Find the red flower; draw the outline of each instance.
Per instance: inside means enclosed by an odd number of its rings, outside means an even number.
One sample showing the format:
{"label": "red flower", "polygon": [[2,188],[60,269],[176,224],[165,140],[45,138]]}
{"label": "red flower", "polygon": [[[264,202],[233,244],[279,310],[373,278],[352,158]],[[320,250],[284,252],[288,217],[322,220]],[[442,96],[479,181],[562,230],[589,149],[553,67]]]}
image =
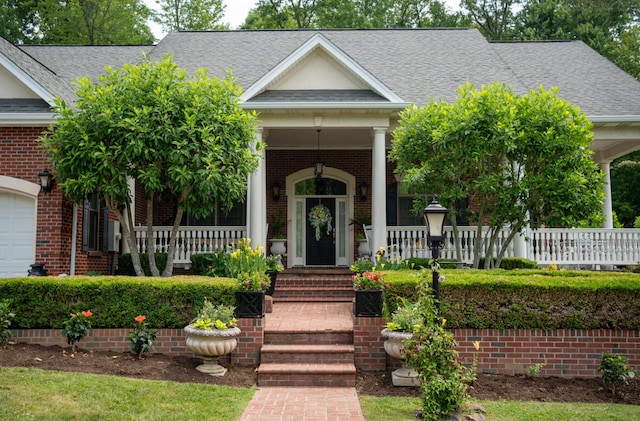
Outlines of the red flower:
{"label": "red flower", "polygon": [[143,315],[137,315],[139,316],[135,317],[135,321],[139,323],[142,323],[145,319],[146,321],[146,317]]}
{"label": "red flower", "polygon": [[82,311],[82,315],[87,318],[92,316],[92,312],[89,310],[85,311]]}

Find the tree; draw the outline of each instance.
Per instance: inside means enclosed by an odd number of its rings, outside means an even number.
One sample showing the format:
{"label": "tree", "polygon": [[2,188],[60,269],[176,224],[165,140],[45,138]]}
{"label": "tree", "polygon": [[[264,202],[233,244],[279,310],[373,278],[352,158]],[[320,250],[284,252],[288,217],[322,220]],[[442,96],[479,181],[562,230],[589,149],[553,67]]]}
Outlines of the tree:
{"label": "tree", "polygon": [[[73,0],[66,2],[60,2],[56,0],[34,0],[33,15],[26,15],[23,30],[32,29],[30,43],[55,44],[112,45],[136,45],[153,43],[154,37],[147,23],[151,13],[142,0]],[[29,20],[33,21],[31,26]]]}
{"label": "tree", "polygon": [[[574,226],[601,210],[603,177],[598,167],[593,161],[588,147],[592,137],[591,124],[578,108],[559,98],[556,89],[545,91],[541,88],[521,96],[515,95],[511,89],[498,82],[477,90],[470,83],[459,89],[457,100],[452,104],[433,102],[421,108],[409,108],[402,112],[399,127],[395,130],[391,157],[398,162],[397,171],[402,172],[410,185],[417,191],[440,194],[445,205],[452,206],[454,199],[467,196],[473,205],[469,210],[470,219],[478,224],[477,238],[485,238],[484,242],[476,242],[473,266],[478,267],[480,257],[486,256],[485,265],[489,268],[495,255],[498,267],[509,243],[529,224],[534,229],[543,225],[556,226]],[[498,236],[501,229],[507,229],[507,239],[497,251]],[[489,227],[483,236],[482,225]]]}
{"label": "tree", "polygon": [[[171,276],[178,229],[184,210],[199,218],[211,213],[217,203],[228,210],[236,200],[245,200],[247,176],[257,168],[262,143],[254,143],[255,114],[244,111],[239,104],[240,90],[229,74],[225,79],[209,78],[205,70],[199,69],[192,78],[188,78],[185,71],[177,67],[170,56],[165,56],[158,64],[144,57],[137,65],[126,65],[121,69],[110,69],[95,82],[85,77],[77,81],[77,102],[73,108],[58,98],[53,109],[60,116],[41,139],[51,158],[54,171],[64,192],[76,203],[97,192],[109,209],[120,221],[124,238],[130,248],[136,274],[143,276],[133,230],[134,223],[131,213],[132,199],[127,180],[137,179],[146,193],[148,241],[152,238],[153,205],[156,194],[167,191],[175,196],[177,208],[169,244],[167,264],[162,276]],[[159,274],[155,264],[154,245],[148,242],[150,266],[155,277]]]}
{"label": "tree", "polygon": [[222,29],[224,30],[229,29],[228,25],[220,23],[226,8],[222,0],[156,0],[156,3],[161,6],[161,11],[156,14],[154,20],[161,25],[164,31],[169,32],[188,30],[195,31],[200,31]]}
{"label": "tree", "polygon": [[466,10],[471,20],[477,25],[479,29],[486,38],[490,40],[499,40],[510,39],[512,35],[514,20],[514,9],[520,2],[520,0],[460,0],[460,8]]}
{"label": "tree", "polygon": [[612,205],[619,220],[625,227],[633,227],[636,217],[640,216],[640,150],[632,153],[615,160],[611,166],[611,175]]}

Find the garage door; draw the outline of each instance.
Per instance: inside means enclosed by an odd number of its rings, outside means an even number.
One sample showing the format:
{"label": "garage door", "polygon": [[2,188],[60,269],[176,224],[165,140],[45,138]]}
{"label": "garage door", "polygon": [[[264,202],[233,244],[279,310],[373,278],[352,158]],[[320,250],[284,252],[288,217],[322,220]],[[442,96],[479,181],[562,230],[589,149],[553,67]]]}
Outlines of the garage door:
{"label": "garage door", "polygon": [[17,194],[0,191],[0,277],[26,276],[31,264],[35,262],[35,199]]}

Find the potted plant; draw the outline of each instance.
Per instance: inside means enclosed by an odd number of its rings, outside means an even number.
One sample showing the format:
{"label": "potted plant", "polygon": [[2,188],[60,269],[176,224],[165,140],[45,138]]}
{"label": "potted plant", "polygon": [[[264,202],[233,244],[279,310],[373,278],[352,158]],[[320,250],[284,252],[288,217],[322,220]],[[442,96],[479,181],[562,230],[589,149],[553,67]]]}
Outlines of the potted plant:
{"label": "potted plant", "polygon": [[235,292],[236,298],[236,316],[242,318],[259,317],[263,317],[265,312],[265,293],[271,282],[268,276],[265,273],[255,272],[244,272],[239,274],[237,278],[240,290]]}
{"label": "potted plant", "polygon": [[272,296],[274,292],[275,288],[276,281],[278,273],[285,269],[281,262],[281,255],[271,255],[266,258],[267,264],[267,271],[266,273],[270,280],[270,284],[268,290],[267,288],[266,295]]}
{"label": "potted plant", "polygon": [[363,210],[359,210],[356,217],[350,221],[350,225],[354,225],[356,233],[356,240],[359,244],[358,249],[358,257],[362,259],[363,258],[371,257],[371,252],[364,230],[364,225],[370,225],[371,219],[368,213]]}
{"label": "potted plant", "polygon": [[282,232],[284,225],[284,218],[282,212],[280,212],[271,219],[270,226],[272,231],[271,246],[270,250],[273,255],[286,255],[286,236]]}
{"label": "potted plant", "polygon": [[350,271],[356,273],[360,273],[369,272],[373,270],[374,268],[374,263],[372,260],[368,259],[364,258],[366,259],[359,259],[354,262],[350,267]]}
{"label": "potted plant", "polygon": [[379,272],[375,273],[366,271],[368,272],[358,273],[353,275],[353,281],[355,292],[355,315],[361,317],[380,317],[382,314],[382,293],[384,288],[389,286]]}
{"label": "potted plant", "polygon": [[386,328],[380,333],[385,339],[384,348],[388,355],[395,358],[403,361],[403,367],[392,372],[392,382],[394,386],[416,386],[420,384],[417,371],[411,369],[406,366],[405,359],[404,342],[413,337],[413,331],[423,325],[424,316],[418,303],[412,303],[402,297],[400,306],[392,313],[391,320],[387,323]]}
{"label": "potted plant", "polygon": [[203,306],[189,325],[184,328],[186,335],[186,345],[193,352],[203,358],[204,363],[196,367],[197,370],[214,376],[224,376],[227,369],[218,364],[218,358],[233,351],[237,345],[237,337],[240,333],[240,329],[236,325],[233,306],[216,305],[205,299]]}

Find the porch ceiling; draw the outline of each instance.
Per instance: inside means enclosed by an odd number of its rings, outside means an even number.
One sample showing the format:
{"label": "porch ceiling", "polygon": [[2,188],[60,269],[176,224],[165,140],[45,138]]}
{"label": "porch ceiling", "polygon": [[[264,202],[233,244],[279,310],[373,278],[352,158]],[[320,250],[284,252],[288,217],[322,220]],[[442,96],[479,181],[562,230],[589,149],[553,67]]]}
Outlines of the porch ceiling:
{"label": "porch ceiling", "polygon": [[[371,149],[372,145],[373,135],[372,129],[368,128],[321,128],[320,139],[320,150],[331,149]],[[316,128],[268,128],[265,141],[269,149],[318,149],[318,141]],[[387,133],[387,141],[391,136]]]}
{"label": "porch ceiling", "polygon": [[600,163],[609,162],[615,159],[640,149],[640,123],[634,122],[600,123],[596,122],[594,129],[594,139],[589,147],[595,152],[594,160]]}

